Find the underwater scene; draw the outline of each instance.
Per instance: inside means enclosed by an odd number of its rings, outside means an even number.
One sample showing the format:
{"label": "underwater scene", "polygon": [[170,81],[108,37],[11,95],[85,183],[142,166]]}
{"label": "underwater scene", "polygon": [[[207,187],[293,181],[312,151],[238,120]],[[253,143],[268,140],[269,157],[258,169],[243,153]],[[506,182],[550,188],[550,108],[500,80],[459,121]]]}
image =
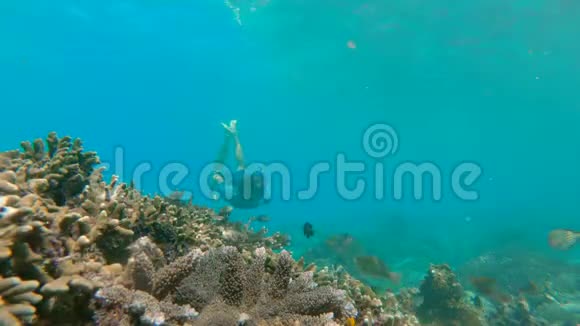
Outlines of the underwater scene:
{"label": "underwater scene", "polygon": [[0,321],[0,325],[199,326],[301,325],[472,326],[580,326],[580,13],[579,0],[450,1],[386,0],[56,0],[50,1],[0,0]]}

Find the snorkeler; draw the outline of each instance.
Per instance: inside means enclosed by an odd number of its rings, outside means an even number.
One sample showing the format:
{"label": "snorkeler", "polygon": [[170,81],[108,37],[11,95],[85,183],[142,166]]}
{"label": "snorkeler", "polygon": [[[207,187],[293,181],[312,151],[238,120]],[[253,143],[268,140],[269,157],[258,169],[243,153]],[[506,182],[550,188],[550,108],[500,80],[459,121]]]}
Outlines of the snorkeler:
{"label": "snorkeler", "polygon": [[[226,131],[224,143],[221,148],[216,161],[217,165],[211,180],[211,188],[227,201],[235,208],[249,209],[258,207],[260,204],[270,202],[264,198],[266,186],[263,173],[256,171],[250,174],[247,173],[244,161],[243,152],[238,133],[236,120],[231,120],[228,126],[224,122],[222,125]],[[237,170],[231,174],[231,178],[226,178],[223,169],[233,139],[235,146],[235,156],[237,163]],[[250,187],[246,191],[246,187]]]}

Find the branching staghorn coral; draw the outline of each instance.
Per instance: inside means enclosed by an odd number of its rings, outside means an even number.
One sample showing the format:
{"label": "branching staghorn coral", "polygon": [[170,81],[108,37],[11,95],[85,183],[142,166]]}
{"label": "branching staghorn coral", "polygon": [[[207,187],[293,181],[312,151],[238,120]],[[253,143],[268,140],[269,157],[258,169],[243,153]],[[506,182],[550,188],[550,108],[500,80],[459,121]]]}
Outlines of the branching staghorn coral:
{"label": "branching staghorn coral", "polygon": [[[23,152],[15,151],[0,153],[0,275],[37,281],[44,299],[36,304],[43,319],[59,318],[55,322],[67,322],[60,317],[81,320],[75,313],[87,303],[95,290],[101,284],[98,279],[110,277],[112,271],[123,268],[107,266],[98,247],[90,245],[102,239],[102,233],[96,234],[116,221],[112,219],[99,220],[93,217],[103,217],[104,210],[99,210],[100,215],[87,214],[80,204],[97,200],[96,190],[91,198],[83,197],[92,179],[99,179],[101,171],[95,171],[93,167],[99,160],[95,153],[83,152],[80,140],[71,141],[70,136],[59,139],[52,132],[47,139],[47,151],[42,140],[38,139],[32,143],[22,142]],[[104,198],[102,208],[107,208]],[[96,223],[87,223],[94,218]],[[88,233],[95,232],[93,237]]]}
{"label": "branching staghorn coral", "polygon": [[39,282],[35,281],[24,281],[17,277],[4,278],[0,277],[0,325],[15,326],[22,325],[23,321],[30,323],[34,321],[36,310],[37,309],[33,306],[42,300],[42,296],[34,292],[39,287]]}
{"label": "branching staghorn coral", "polygon": [[125,264],[129,256],[128,245],[140,236],[150,233],[161,244],[168,258],[179,257],[194,247],[204,250],[222,245],[222,240],[236,228],[230,223],[214,223],[218,218],[213,210],[200,206],[178,204],[171,198],[165,199],[158,196],[151,198],[143,195],[132,187],[122,183],[115,177],[109,183],[103,182],[103,169],[94,167],[100,161],[94,152],[83,152],[81,141],[70,137],[58,138],[55,133],[50,133],[45,142],[40,139],[22,143],[22,151],[12,151],[0,153],[0,253],[0,262],[5,273],[20,275],[30,279],[35,279],[44,284],[75,271],[80,271],[85,261],[94,260],[100,264]]}
{"label": "branching staghorn coral", "polygon": [[44,226],[42,222],[33,220],[33,211],[29,208],[18,208],[7,206],[3,206],[4,212],[0,221],[0,262],[4,270],[10,270],[11,273],[42,281],[48,280],[48,277],[43,271],[39,263],[43,258],[31,249],[44,243],[43,235],[50,233]]}
{"label": "branching staghorn coral", "polygon": [[37,139],[32,143],[26,141],[21,143],[22,152],[16,151],[5,152],[0,155],[0,171],[5,170],[15,171],[15,178],[11,180],[3,180],[0,184],[0,191],[9,194],[18,194],[23,192],[43,194],[52,199],[56,205],[61,206],[65,205],[69,199],[79,194],[87,183],[94,166],[100,162],[95,152],[84,152],[81,140],[68,137],[59,138],[54,132],[49,134],[45,142],[41,139]]}

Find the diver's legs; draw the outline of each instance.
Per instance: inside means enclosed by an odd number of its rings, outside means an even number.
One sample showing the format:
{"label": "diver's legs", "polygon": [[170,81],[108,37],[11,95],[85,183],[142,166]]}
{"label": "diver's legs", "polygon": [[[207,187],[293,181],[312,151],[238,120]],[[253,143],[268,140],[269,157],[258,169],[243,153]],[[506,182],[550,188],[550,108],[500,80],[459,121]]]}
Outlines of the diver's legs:
{"label": "diver's legs", "polygon": [[217,160],[216,158],[215,164],[216,162],[216,166],[213,171],[219,172],[225,166],[225,162],[227,158],[231,142],[231,135],[227,132],[226,131],[224,141],[218,153]]}
{"label": "diver's legs", "polygon": [[234,134],[235,148],[235,155],[238,166],[238,170],[241,170],[245,168],[245,164],[244,159],[242,147],[237,134],[238,133]]}
{"label": "diver's legs", "polygon": [[237,129],[237,120],[231,120],[229,124],[229,125],[222,123],[222,125],[230,134],[234,140],[235,144],[235,156],[238,166],[238,170],[241,170],[245,168],[245,164],[244,160],[243,151],[239,137]]}
{"label": "diver's legs", "polygon": [[211,183],[212,188],[215,188],[217,184],[220,184],[224,182],[224,177],[222,172],[225,167],[225,162],[227,158],[230,148],[232,138],[230,132],[226,130],[224,141],[218,153],[217,157],[215,161],[215,166],[213,172]]}

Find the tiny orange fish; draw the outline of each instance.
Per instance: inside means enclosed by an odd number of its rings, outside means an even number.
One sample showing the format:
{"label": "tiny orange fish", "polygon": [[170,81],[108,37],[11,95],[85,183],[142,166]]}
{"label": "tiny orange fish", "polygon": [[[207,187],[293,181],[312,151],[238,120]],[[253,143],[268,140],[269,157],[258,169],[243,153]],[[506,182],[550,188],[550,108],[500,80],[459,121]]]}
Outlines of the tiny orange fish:
{"label": "tiny orange fish", "polygon": [[349,317],[346,321],[346,326],[356,326],[356,323],[354,318],[353,317]]}

